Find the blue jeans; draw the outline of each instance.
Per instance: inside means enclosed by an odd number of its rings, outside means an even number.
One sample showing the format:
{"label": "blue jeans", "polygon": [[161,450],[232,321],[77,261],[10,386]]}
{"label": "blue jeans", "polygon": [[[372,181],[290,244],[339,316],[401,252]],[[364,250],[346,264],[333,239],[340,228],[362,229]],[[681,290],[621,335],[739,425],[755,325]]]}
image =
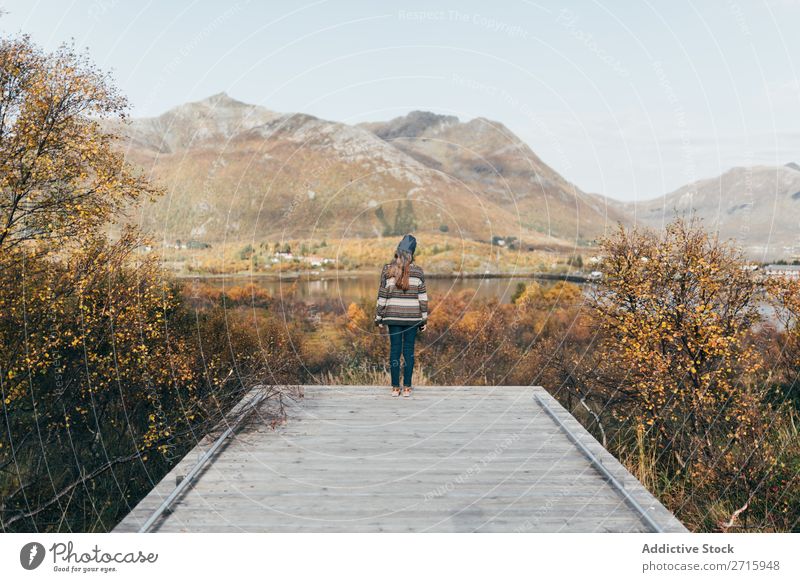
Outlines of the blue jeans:
{"label": "blue jeans", "polygon": [[412,387],[412,376],[414,364],[414,352],[415,340],[418,328],[420,324],[402,325],[395,325],[389,324],[388,328],[390,340],[390,363],[391,383],[393,387],[400,386],[399,378],[400,374],[400,358],[401,352],[404,360],[404,367],[403,376],[404,386]]}

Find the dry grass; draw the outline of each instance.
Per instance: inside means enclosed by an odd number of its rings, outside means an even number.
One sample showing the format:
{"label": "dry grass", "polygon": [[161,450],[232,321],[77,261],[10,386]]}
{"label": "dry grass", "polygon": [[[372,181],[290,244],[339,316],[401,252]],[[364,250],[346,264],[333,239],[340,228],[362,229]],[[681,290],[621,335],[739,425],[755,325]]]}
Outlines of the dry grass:
{"label": "dry grass", "polygon": [[[363,365],[347,367],[336,372],[328,371],[319,374],[315,377],[318,383],[324,385],[356,385],[379,386],[390,386],[390,375],[388,369],[384,369],[377,367]],[[413,376],[413,386],[426,386],[430,385],[429,379],[423,368],[415,365]]]}
{"label": "dry grass", "polygon": [[[335,260],[335,264],[323,266],[326,271],[338,269],[348,271],[368,270],[378,268],[390,259],[400,237],[378,237],[370,238],[330,239],[325,241],[319,240],[286,240],[238,241],[217,244],[211,248],[190,250],[164,249],[158,250],[165,265],[172,270],[181,273],[216,274],[257,273],[276,274],[290,272],[320,270],[306,262],[298,261],[271,262],[275,243],[288,244],[294,254],[312,255]],[[457,273],[496,273],[546,271],[559,272],[569,270],[566,262],[568,255],[562,252],[543,250],[512,250],[483,242],[465,239],[443,234],[420,234],[416,258],[428,273],[446,274]],[[241,258],[248,244],[254,249],[250,258]],[[592,254],[592,249],[585,249],[585,256]]]}

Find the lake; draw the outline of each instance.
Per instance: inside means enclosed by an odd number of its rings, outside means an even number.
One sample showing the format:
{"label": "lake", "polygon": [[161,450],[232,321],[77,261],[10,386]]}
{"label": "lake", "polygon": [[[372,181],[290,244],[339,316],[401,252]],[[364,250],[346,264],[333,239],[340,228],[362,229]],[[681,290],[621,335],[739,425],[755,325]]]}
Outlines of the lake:
{"label": "lake", "polygon": [[[294,298],[313,303],[332,300],[340,302],[345,308],[351,303],[363,300],[375,301],[379,284],[379,274],[367,275],[363,274],[338,276],[333,273],[330,277],[318,278],[299,277],[295,279],[281,279],[253,276],[233,276],[222,278],[198,278],[208,284],[225,288],[252,283],[264,288],[275,298],[287,297],[293,293]],[[518,283],[528,283],[534,280],[530,277],[479,278],[426,278],[426,285],[429,297],[439,300],[448,295],[466,290],[474,293],[477,298],[496,298],[502,302],[510,302]],[[546,288],[554,284],[552,280],[543,280],[538,283]]]}

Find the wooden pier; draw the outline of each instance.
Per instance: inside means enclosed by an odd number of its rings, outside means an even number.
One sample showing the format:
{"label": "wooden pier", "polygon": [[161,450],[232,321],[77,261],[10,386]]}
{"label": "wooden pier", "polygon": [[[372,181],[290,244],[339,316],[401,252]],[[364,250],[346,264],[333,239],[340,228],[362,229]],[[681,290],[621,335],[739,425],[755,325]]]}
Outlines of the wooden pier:
{"label": "wooden pier", "polygon": [[410,398],[391,398],[388,387],[360,386],[303,386],[304,397],[289,404],[287,423],[275,429],[252,423],[242,431],[231,430],[221,439],[201,441],[115,528],[115,532],[623,532],[687,532],[686,528],[540,386],[418,387]]}

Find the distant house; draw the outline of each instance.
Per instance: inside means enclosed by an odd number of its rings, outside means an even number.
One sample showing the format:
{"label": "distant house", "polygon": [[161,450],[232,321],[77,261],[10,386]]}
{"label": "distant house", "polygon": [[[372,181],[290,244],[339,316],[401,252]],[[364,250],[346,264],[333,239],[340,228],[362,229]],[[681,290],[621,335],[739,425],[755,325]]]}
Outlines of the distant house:
{"label": "distant house", "polygon": [[315,255],[296,255],[290,252],[277,251],[269,260],[273,263],[277,263],[285,261],[292,261],[304,263],[308,263],[312,267],[320,267],[323,265],[335,263],[336,259],[325,258]]}
{"label": "distant house", "polygon": [[764,266],[763,270],[767,277],[783,277],[791,279],[800,279],[800,265],[793,265],[772,264]]}
{"label": "distant house", "polygon": [[174,243],[167,245],[168,247],[180,250],[193,249],[204,249],[211,248],[211,245],[207,243],[194,240],[184,241],[177,239]]}
{"label": "distant house", "polygon": [[301,260],[309,263],[313,266],[320,266],[326,264],[335,263],[337,259],[326,258],[314,255],[309,255],[300,257]]}
{"label": "distant house", "polygon": [[312,267],[318,267],[322,265],[323,263],[323,258],[318,256],[312,256],[307,256],[303,257],[303,261],[310,263]]}

